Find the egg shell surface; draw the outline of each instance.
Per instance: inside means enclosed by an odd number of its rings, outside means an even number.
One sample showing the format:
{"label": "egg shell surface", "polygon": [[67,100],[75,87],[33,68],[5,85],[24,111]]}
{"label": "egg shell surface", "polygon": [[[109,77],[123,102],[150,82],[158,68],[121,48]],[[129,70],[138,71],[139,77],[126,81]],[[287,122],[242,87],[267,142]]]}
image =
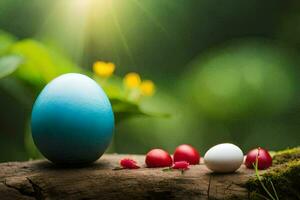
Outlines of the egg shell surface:
{"label": "egg shell surface", "polygon": [[68,73],[60,76],[51,81],[42,91],[39,95],[33,107],[31,122],[32,136],[35,144],[40,151],[46,158],[55,163],[64,164],[76,164],[89,163],[98,159],[104,152],[108,146],[112,138],[114,126],[114,117],[111,105],[108,98],[100,86],[93,80],[85,75],[74,73]]}
{"label": "egg shell surface", "polygon": [[219,173],[229,173],[234,172],[240,167],[243,162],[244,158],[242,150],[237,146],[233,144],[229,143],[222,143],[224,144],[219,144],[212,147],[207,151],[204,157],[204,161],[206,166],[211,170],[214,172]]}

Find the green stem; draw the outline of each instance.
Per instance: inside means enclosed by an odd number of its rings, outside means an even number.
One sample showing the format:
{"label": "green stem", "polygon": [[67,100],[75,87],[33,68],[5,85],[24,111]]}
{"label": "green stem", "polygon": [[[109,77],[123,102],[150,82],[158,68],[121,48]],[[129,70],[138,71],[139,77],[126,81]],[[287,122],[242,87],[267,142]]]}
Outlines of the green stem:
{"label": "green stem", "polygon": [[274,186],[274,185],[270,179],[270,183],[276,198],[276,200],[279,200],[276,190]]}
{"label": "green stem", "polygon": [[256,162],[254,166],[256,175],[261,185],[264,190],[272,200],[277,200],[279,199],[275,199],[273,196],[268,190],[262,181],[258,171],[258,155],[256,158]]}

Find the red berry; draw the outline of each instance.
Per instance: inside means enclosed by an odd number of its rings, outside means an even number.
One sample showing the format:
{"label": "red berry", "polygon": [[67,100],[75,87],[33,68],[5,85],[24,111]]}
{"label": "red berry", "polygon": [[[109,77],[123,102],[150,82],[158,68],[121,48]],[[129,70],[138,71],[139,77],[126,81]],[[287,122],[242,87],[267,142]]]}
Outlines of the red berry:
{"label": "red berry", "polygon": [[133,160],[128,158],[125,158],[120,161],[120,165],[125,169],[136,169],[141,168],[137,165],[136,161]]}
{"label": "red berry", "polygon": [[247,156],[246,157],[245,164],[247,167],[248,168],[254,168],[254,166],[256,163],[257,160],[257,165],[258,169],[262,170],[265,169],[269,168],[272,164],[272,158],[267,150],[260,147],[257,148],[252,150],[248,152]]}
{"label": "red berry", "polygon": [[147,153],[145,160],[147,167],[153,168],[158,167],[168,167],[172,165],[172,159],[169,153],[161,149],[153,149]]}
{"label": "red berry", "polygon": [[178,161],[177,163],[176,161],[172,167],[172,169],[178,169],[185,170],[189,169],[189,163],[185,161]]}
{"label": "red berry", "polygon": [[174,158],[174,162],[183,161],[185,161],[192,165],[200,164],[199,163],[200,159],[200,155],[198,151],[193,147],[189,145],[185,144],[181,144],[183,145],[178,146],[175,150],[173,157]]}

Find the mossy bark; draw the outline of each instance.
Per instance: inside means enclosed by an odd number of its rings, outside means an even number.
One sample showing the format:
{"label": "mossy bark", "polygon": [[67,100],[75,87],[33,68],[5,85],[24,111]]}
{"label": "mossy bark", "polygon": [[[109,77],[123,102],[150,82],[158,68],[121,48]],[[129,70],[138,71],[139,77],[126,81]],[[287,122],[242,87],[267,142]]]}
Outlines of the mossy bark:
{"label": "mossy bark", "polygon": [[298,148],[289,149],[275,153],[273,157],[273,166],[271,169],[264,171],[260,171],[259,176],[256,176],[249,179],[246,184],[247,189],[250,191],[250,199],[276,199],[300,200],[300,147],[296,147]]}

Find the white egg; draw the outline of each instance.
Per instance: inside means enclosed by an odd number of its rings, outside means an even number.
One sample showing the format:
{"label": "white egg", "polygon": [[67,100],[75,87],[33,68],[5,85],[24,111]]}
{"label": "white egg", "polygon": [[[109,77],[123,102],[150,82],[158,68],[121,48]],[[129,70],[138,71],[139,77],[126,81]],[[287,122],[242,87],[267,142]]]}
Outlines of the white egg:
{"label": "white egg", "polygon": [[243,162],[243,158],[244,158],[242,150],[237,146],[233,144],[227,143],[222,143],[224,144],[219,144],[212,147],[205,153],[204,158],[205,165],[211,170],[214,172],[221,173],[227,173],[234,172],[240,167]]}

